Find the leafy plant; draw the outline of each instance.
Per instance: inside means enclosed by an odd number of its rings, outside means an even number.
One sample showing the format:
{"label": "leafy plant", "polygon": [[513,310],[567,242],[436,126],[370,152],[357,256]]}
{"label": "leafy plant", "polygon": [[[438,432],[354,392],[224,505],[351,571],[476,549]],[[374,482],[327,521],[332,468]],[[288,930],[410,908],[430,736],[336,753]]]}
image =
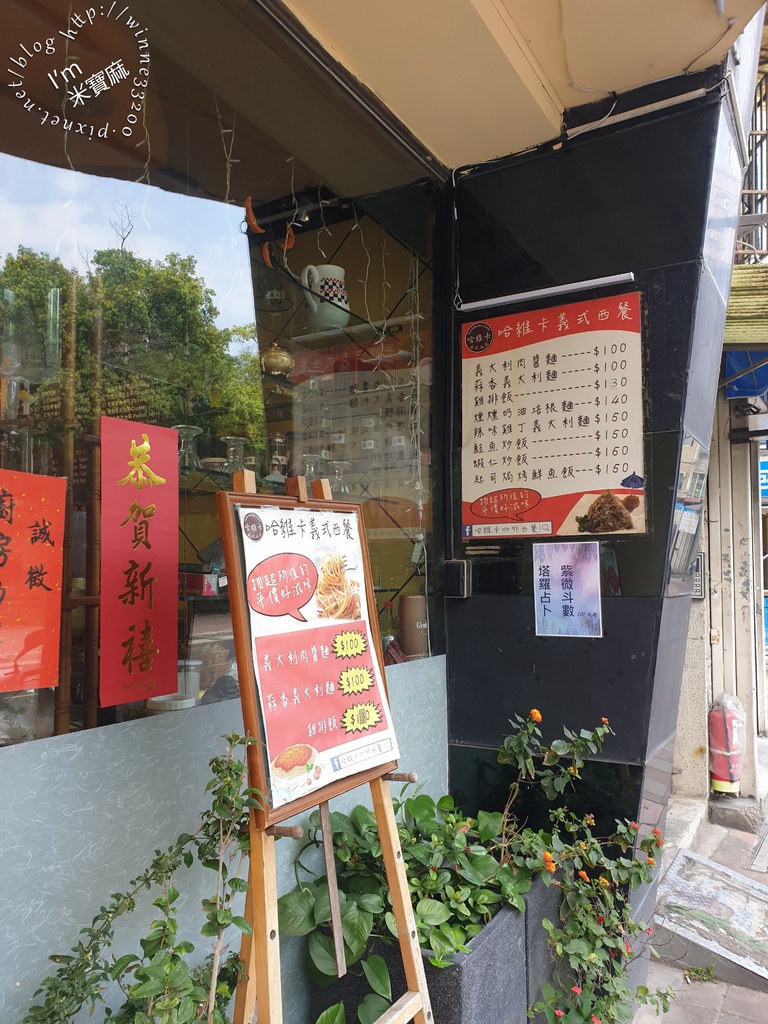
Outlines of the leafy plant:
{"label": "leafy plant", "polygon": [[[157,850],[148,868],[131,882],[128,892],[113,894],[68,953],[49,957],[59,968],[43,981],[36,994],[45,998],[28,1010],[22,1024],[69,1024],[85,1005],[93,1015],[98,1005],[103,1006],[103,1019],[118,1024],[187,1024],[192,1021],[204,1021],[208,1024],[228,1024],[227,1007],[245,967],[236,954],[227,950],[225,932],[230,925],[249,935],[252,926],[234,911],[235,900],[249,887],[244,875],[249,851],[248,817],[250,808],[259,806],[257,792],[246,787],[245,763],[236,756],[237,748],[256,741],[232,735],[227,737],[227,752],[211,759],[212,778],[206,787],[211,803],[201,816],[200,826],[193,835],[183,834],[165,851]],[[212,940],[212,950],[203,964],[190,967],[189,957],[195,950],[193,943],[178,937],[177,904],[181,893],[174,880],[178,872],[193,866],[195,857],[216,875],[214,893],[201,904],[205,919],[200,932]],[[154,888],[161,890],[152,903],[159,911],[146,936],[140,940],[141,954],[130,952],[116,958],[111,954],[116,919],[135,910],[140,892]],[[115,1011],[105,1004],[105,992],[114,982],[125,997],[122,1007]]]}
{"label": "leafy plant", "polygon": [[686,968],[683,972],[684,977],[689,984],[694,981],[707,982],[711,982],[715,981],[714,968],[714,964],[709,964],[704,967],[700,967],[694,966]]}
{"label": "leafy plant", "polygon": [[634,954],[631,942],[639,935],[652,932],[643,921],[633,919],[630,898],[632,890],[651,881],[656,863],[654,852],[663,846],[663,836],[656,827],[638,842],[640,826],[636,821],[616,821],[614,833],[600,837],[595,834],[595,817],[591,812],[579,817],[562,805],[551,809],[549,830],[520,829],[513,807],[523,785],[540,785],[550,801],[558,798],[578,779],[587,757],[600,751],[606,735],[613,732],[605,717],[594,730],[563,731],[565,739],[542,744],[539,711],[533,708],[526,719],[516,716],[513,733],[506,737],[499,750],[499,760],[517,767],[504,813],[501,844],[501,860],[534,872],[536,868],[545,885],[556,885],[563,891],[559,923],[542,920],[556,964],[551,985],[543,987],[542,999],[529,1010],[529,1017],[543,1012],[549,1024],[608,1024],[631,1020],[634,1013],[633,999],[639,1004],[650,1003],[664,1013],[670,1006],[670,990],[651,991],[641,985],[632,993],[628,980],[628,964]]}
{"label": "leafy plant", "polygon": [[[514,769],[503,812],[479,812],[476,819],[465,816],[448,795],[436,800],[420,792],[394,801],[403,856],[420,943],[436,967],[448,966],[455,953],[466,951],[471,938],[505,905],[524,911],[524,897],[535,877],[562,890],[560,921],[542,921],[555,962],[552,983],[544,987],[541,1000],[529,1009],[530,1017],[542,1013],[549,1024],[611,1024],[632,1019],[632,1000],[666,1010],[672,994],[667,990],[630,989],[627,966],[633,955],[632,941],[651,930],[631,916],[630,891],[652,879],[656,851],[664,842],[657,828],[641,839],[637,822],[617,821],[611,835],[597,836],[593,814],[576,815],[561,804],[579,778],[586,759],[600,751],[606,736],[612,732],[606,718],[593,730],[563,731],[563,739],[542,743],[539,712],[534,708],[525,719],[518,715],[498,751],[498,760]],[[376,939],[392,943],[396,933],[375,818],[368,808],[359,805],[348,815],[332,813],[331,826],[336,857],[346,964],[361,962]],[[307,936],[307,971],[312,982],[325,988],[336,979],[327,880],[306,869],[301,851],[296,862],[297,888],[279,900],[280,927],[285,934]],[[550,803],[548,827],[534,830],[520,823],[513,806],[526,787],[538,787]],[[312,815],[309,844],[321,844],[319,815]]]}
{"label": "leafy plant", "polygon": [[[530,873],[516,872],[489,854],[489,845],[499,834],[502,814],[481,814],[477,822],[460,813],[449,795],[436,802],[424,793],[394,801],[400,841],[420,943],[432,952],[431,963],[446,967],[452,954],[467,950],[467,944],[505,903],[524,909],[522,894],[530,888]],[[331,813],[334,849],[340,864],[338,879],[342,927],[347,965],[354,965],[369,948],[372,937],[394,942],[397,931],[382,859],[375,815],[361,804],[349,814]],[[297,889],[278,900],[280,927],[284,934],[307,936],[307,968],[313,983],[324,988],[336,978],[327,883],[325,876],[302,881],[300,876],[310,874],[297,859]],[[309,844],[321,846],[319,814],[310,816]]]}

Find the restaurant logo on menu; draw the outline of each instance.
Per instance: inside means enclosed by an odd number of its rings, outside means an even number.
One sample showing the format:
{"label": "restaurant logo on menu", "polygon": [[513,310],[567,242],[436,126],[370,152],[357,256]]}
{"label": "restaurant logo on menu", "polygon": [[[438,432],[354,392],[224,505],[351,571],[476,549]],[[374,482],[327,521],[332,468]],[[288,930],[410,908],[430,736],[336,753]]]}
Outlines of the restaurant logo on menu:
{"label": "restaurant logo on menu", "polygon": [[48,129],[54,128],[86,139],[129,140],[142,145],[145,133],[143,125],[146,95],[150,72],[150,56],[147,30],[124,3],[116,2],[79,6],[61,2],[60,26],[47,36],[34,35],[31,21],[28,36],[15,40],[5,34],[4,57],[5,85],[26,113]]}

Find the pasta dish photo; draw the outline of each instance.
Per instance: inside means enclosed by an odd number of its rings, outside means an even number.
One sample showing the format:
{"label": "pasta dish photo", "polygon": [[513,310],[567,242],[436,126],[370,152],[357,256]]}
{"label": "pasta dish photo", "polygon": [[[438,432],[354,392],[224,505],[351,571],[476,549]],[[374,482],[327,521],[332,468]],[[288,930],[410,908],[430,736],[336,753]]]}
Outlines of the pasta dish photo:
{"label": "pasta dish photo", "polygon": [[345,559],[337,554],[327,553],[321,561],[316,591],[317,615],[322,618],[347,619],[361,619],[361,601],[358,581],[348,578]]}

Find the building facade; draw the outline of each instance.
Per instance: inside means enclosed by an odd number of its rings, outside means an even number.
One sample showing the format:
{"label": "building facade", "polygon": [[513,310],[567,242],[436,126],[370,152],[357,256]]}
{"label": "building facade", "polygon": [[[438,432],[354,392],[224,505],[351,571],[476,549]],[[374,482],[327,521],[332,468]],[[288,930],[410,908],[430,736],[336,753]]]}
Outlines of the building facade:
{"label": "building facade", "polygon": [[[244,2],[82,7],[46,0],[32,8],[5,2],[1,185],[3,201],[1,470],[67,479],[67,501],[58,686],[35,688],[35,648],[1,648],[4,830],[0,906],[6,955],[0,973],[0,1006],[10,1021],[25,1012],[48,960],[151,853],[193,825],[218,737],[242,728],[215,497],[239,468],[253,468],[264,494],[281,495],[290,476],[327,475],[336,499],[360,501],[402,767],[418,771],[429,791],[457,790],[470,810],[489,799],[483,770],[514,714],[538,706],[552,734],[609,717],[617,734],[595,769],[595,790],[648,827],[663,825],[691,596],[690,555],[701,517],[679,521],[677,505],[696,511],[698,479],[706,469],[761,24],[757,3],[684,3],[663,15],[670,46],[658,57],[659,4],[607,28],[605,4],[580,21],[569,4],[465,3],[377,8],[348,4]],[[516,529],[533,518],[506,514],[505,530],[472,532],[473,477],[497,471],[466,460],[491,420],[478,419],[463,346],[472,326],[592,302],[596,311],[629,295],[636,304],[633,444],[644,465],[610,470],[620,480],[642,476],[643,524],[605,535],[562,526],[561,538],[598,543],[619,584],[602,594],[602,636],[546,636],[536,627],[533,546],[557,538]],[[116,467],[98,456],[103,416],[178,432],[178,590],[173,603],[178,636],[166,638],[183,698],[192,688],[203,706],[149,715],[126,677],[116,674],[117,699],[105,699],[99,668],[106,620],[129,601],[104,601],[99,568],[111,553],[98,534],[104,482]],[[478,488],[542,494],[511,447],[499,450],[506,463]],[[300,971],[287,944],[283,980],[287,1017],[305,1019]],[[533,442],[533,420],[510,389],[518,435]],[[288,885],[293,848],[279,843],[282,879]],[[594,422],[584,426],[592,453],[600,446]]]}

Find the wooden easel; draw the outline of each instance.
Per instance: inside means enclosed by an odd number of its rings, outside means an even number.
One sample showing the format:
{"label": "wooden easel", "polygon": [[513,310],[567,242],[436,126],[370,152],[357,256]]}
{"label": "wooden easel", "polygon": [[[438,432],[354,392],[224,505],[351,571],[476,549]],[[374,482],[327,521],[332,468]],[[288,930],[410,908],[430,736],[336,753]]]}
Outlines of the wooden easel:
{"label": "wooden easel", "polygon": [[[368,782],[371,792],[407,984],[407,992],[377,1019],[376,1024],[433,1024],[433,1017],[388,780],[409,777],[393,773],[395,761],[360,773],[343,787],[337,782],[326,787],[328,798],[319,805],[331,905],[335,949],[339,976],[346,972],[338,897],[335,887],[335,867],[330,826],[329,798]],[[247,971],[236,992],[233,1024],[252,1024],[258,1006],[258,1024],[283,1024],[274,842],[278,835],[300,838],[304,831],[298,826],[265,825],[263,813],[251,808],[249,820],[250,847],[249,882],[244,915],[253,928],[252,936],[242,935],[241,956]],[[219,494],[219,511],[231,592],[232,571],[239,572],[240,558],[232,529],[226,528],[231,514],[230,494]],[[255,696],[248,684],[240,689],[247,732],[255,736],[259,730],[248,726],[257,724]],[[303,503],[310,499],[304,477],[295,477],[287,479],[288,502]],[[238,495],[255,494],[255,474],[248,470],[234,474],[233,486]],[[246,613],[240,602],[230,602],[236,640],[247,633]],[[311,498],[330,503],[332,498],[329,482],[322,479],[311,483]],[[246,750],[250,786],[262,775],[255,767],[256,750],[252,745]],[[381,651],[377,618],[372,616],[370,624],[377,651]],[[305,801],[290,806],[286,816],[306,810],[312,805]],[[366,563],[366,584],[371,592],[370,569]],[[286,499],[264,499],[275,505]]]}

